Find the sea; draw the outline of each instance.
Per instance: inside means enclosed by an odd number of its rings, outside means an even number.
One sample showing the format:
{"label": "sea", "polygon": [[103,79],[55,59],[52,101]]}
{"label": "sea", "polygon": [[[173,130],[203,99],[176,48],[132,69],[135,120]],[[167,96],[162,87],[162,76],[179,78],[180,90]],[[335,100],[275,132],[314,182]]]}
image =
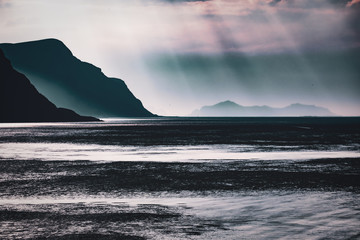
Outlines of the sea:
{"label": "sea", "polygon": [[152,239],[156,240],[199,239],[360,239],[360,117],[322,117],[206,118],[160,117],[143,119],[105,119],[101,122],[69,123],[0,123],[0,239],[126,239],[135,240]]}

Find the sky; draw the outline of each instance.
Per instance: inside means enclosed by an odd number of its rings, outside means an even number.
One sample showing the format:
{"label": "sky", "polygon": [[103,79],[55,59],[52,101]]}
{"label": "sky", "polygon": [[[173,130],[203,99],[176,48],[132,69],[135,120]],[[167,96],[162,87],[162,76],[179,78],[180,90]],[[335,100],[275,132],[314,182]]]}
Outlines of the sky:
{"label": "sky", "polygon": [[221,101],[231,100],[243,105],[267,105],[275,107],[282,107],[294,103],[312,104],[326,107],[340,115],[360,115],[360,0],[154,0],[0,0],[0,43],[10,42],[14,43],[49,38],[56,38],[64,42],[74,55],[83,61],[89,62],[101,68],[105,75],[123,79],[135,96],[140,99],[148,110],[158,115],[187,115],[204,105],[211,105]]}

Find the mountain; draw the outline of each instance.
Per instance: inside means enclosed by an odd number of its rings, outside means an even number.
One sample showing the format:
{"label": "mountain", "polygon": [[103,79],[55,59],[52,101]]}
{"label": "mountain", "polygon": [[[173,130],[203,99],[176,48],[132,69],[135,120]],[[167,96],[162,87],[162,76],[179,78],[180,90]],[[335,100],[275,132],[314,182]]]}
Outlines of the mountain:
{"label": "mountain", "polygon": [[98,119],[91,117],[83,117],[68,109],[58,108],[36,90],[36,89],[25,76],[13,69],[9,60],[4,55],[0,49],[0,122],[43,122],[47,121],[52,122],[63,122],[86,121],[98,121]]}
{"label": "mountain", "polygon": [[72,109],[83,115],[90,115],[100,117],[150,117],[154,115],[144,108],[141,102],[132,94],[123,81],[119,79],[106,77],[101,71],[101,69],[74,57],[70,50],[60,41],[55,39],[46,39],[44,40],[12,44],[6,43],[0,44],[0,48],[4,51],[5,55],[11,62],[14,68],[26,75],[34,86],[52,102],[58,106]]}
{"label": "mountain", "polygon": [[336,116],[331,111],[325,108],[312,105],[307,105],[296,103],[283,108],[273,108],[265,105],[263,106],[242,106],[235,103],[231,101],[226,101],[210,106],[203,106],[200,110],[196,110],[190,115],[195,116],[257,116]]}

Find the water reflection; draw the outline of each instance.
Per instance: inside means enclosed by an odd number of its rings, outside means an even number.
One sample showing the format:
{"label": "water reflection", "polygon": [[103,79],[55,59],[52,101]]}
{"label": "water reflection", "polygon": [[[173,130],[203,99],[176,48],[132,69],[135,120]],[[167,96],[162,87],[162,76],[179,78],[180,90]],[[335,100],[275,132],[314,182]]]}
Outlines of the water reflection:
{"label": "water reflection", "polygon": [[185,146],[124,146],[108,145],[86,144],[52,143],[0,143],[0,158],[5,159],[30,160],[55,160],[74,161],[78,160],[99,161],[139,161],[174,162],[195,162],[218,161],[251,160],[294,160],[342,158],[356,158],[360,157],[360,152],[356,151],[336,150],[326,151],[302,150],[300,151],[296,149],[279,147],[266,148],[254,146],[243,145],[215,145]]}
{"label": "water reflection", "polygon": [[100,123],[77,123],[65,124],[43,123],[0,125],[0,239],[230,239],[355,239],[360,237],[360,195],[360,128],[357,119],[328,118],[234,119],[160,119],[135,119],[111,120]]}
{"label": "water reflection", "polygon": [[261,191],[252,192],[229,193],[204,197],[188,197],[186,192],[158,197],[149,195],[126,198],[91,198],[85,196],[78,198],[62,198],[58,199],[48,198],[25,198],[12,201],[1,200],[1,220],[4,224],[0,233],[0,237],[5,238],[11,236],[15,238],[21,238],[43,236],[54,236],[84,234],[91,234],[87,237],[96,237],[95,233],[103,232],[105,238],[110,231],[113,236],[131,237],[141,237],[148,239],[236,239],[240,238],[249,239],[317,239],[333,237],[336,239],[356,237],[359,233],[356,227],[360,225],[359,194],[351,194],[344,192],[317,192]]}

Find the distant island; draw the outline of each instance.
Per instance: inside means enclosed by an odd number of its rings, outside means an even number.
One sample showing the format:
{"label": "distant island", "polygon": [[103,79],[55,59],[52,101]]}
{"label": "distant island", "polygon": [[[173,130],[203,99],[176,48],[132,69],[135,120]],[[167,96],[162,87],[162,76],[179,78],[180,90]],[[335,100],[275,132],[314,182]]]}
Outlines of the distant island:
{"label": "distant island", "polygon": [[0,48],[11,62],[14,68],[25,75],[36,88],[43,95],[56,105],[65,108],[71,109],[82,115],[89,115],[99,117],[153,117],[155,115],[145,109],[140,100],[133,95],[121,79],[107,77],[102,73],[100,68],[96,67],[89,63],[83,62],[76,58],[66,46],[60,41],[56,39],[47,39],[43,40],[12,44],[6,43],[0,44]]}
{"label": "distant island", "polygon": [[294,104],[281,108],[274,108],[266,105],[262,106],[243,106],[231,101],[224,101],[211,106],[203,106],[200,110],[196,110],[191,113],[191,116],[224,116],[228,117],[247,116],[255,116],[253,117],[262,116],[336,116],[329,109],[312,105],[307,105],[298,103]]}
{"label": "distant island", "polygon": [[8,59],[6,59],[2,51],[0,49],[0,122],[66,122],[89,121],[100,121],[97,118],[81,116],[71,110],[63,108],[58,108],[45,97],[41,95],[25,76],[14,69]]}

